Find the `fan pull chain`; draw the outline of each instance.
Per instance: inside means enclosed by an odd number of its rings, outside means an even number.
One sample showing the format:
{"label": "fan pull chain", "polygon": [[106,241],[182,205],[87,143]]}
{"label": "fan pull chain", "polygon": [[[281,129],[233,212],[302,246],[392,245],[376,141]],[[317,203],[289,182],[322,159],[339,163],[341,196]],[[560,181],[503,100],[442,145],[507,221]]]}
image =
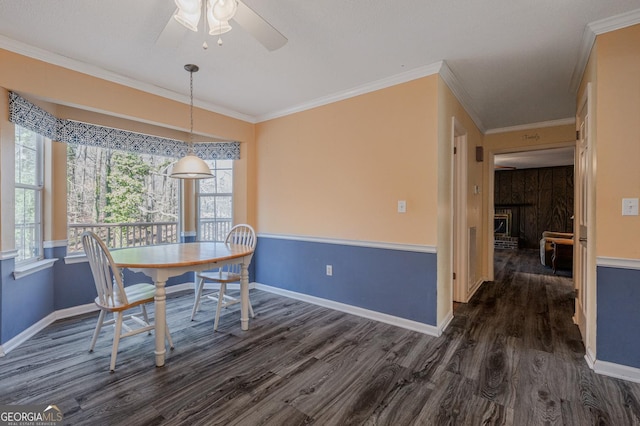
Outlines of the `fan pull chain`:
{"label": "fan pull chain", "polygon": [[202,49],[207,50],[208,48],[208,44],[206,40],[207,31],[206,30],[206,23],[207,9],[206,11],[207,0],[206,0],[202,2],[203,7],[203,11],[202,15],[206,18],[202,19],[203,23],[203,31],[204,41],[202,45]]}

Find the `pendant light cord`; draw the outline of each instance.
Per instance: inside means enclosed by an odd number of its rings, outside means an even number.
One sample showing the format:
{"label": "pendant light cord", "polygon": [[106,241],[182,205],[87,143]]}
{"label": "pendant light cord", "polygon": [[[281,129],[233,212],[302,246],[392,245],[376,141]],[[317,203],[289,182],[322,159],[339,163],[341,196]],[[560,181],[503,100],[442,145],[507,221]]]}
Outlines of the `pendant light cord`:
{"label": "pendant light cord", "polygon": [[190,141],[189,152],[192,153],[193,151],[193,72],[191,69],[190,74]]}

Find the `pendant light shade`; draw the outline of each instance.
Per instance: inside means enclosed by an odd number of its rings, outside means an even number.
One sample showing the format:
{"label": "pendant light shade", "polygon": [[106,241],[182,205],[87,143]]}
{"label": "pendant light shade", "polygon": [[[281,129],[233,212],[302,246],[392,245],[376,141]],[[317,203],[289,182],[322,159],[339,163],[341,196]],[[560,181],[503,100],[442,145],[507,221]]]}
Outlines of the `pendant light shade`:
{"label": "pendant light shade", "polygon": [[205,161],[193,154],[187,154],[187,155],[174,164],[171,175],[172,178],[189,179],[196,179],[211,178],[212,176],[211,171]]}
{"label": "pendant light shade", "polygon": [[190,74],[190,139],[188,145],[188,150],[187,155],[174,164],[170,177],[184,179],[200,179],[213,177],[209,168],[209,167],[205,161],[195,155],[193,151],[193,73],[199,71],[198,65],[188,64],[184,67]]}

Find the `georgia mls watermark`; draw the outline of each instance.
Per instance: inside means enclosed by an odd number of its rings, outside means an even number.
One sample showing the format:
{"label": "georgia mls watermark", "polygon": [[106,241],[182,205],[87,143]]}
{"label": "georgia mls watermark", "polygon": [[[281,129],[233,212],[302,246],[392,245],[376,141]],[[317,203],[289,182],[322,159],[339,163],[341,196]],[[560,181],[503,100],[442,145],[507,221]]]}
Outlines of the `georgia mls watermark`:
{"label": "georgia mls watermark", "polygon": [[40,405],[0,405],[0,426],[57,426],[62,424],[63,414],[61,410],[55,405],[50,405],[42,404]]}

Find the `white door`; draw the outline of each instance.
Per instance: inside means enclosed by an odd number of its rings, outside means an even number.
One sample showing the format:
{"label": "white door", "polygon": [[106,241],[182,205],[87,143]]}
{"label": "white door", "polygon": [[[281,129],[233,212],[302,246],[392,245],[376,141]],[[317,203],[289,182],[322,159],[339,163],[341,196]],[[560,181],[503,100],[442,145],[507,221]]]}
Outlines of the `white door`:
{"label": "white door", "polygon": [[576,122],[577,128],[576,173],[576,198],[574,217],[574,283],[577,294],[574,319],[580,330],[586,347],[590,347],[590,336],[588,332],[589,319],[591,314],[589,304],[593,295],[591,290],[593,277],[590,273],[589,251],[590,247],[589,240],[589,227],[591,220],[591,205],[593,201],[590,194],[591,190],[593,154],[590,145],[590,128],[589,123],[590,117],[589,110],[590,86],[588,86],[580,104]]}

